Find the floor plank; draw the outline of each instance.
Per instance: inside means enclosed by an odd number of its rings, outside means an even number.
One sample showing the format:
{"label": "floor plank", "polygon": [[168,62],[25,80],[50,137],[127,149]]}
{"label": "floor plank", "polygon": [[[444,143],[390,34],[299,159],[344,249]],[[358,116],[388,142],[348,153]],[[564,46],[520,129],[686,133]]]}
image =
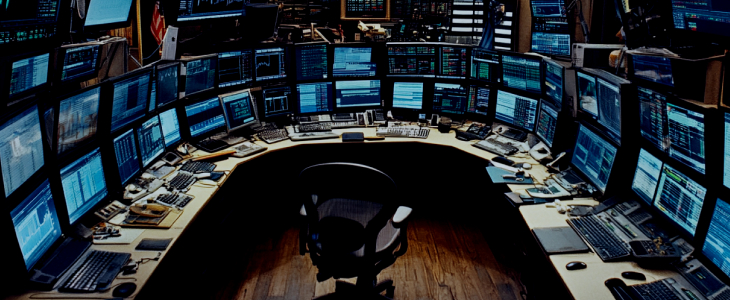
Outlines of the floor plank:
{"label": "floor plank", "polygon": [[[379,280],[392,279],[396,287],[395,298],[404,300],[437,299],[451,300],[458,299],[476,299],[519,300],[522,287],[518,279],[519,275],[507,265],[500,262],[494,255],[481,230],[465,223],[441,220],[415,219],[409,223],[408,232],[409,245],[408,252],[380,274]],[[300,256],[298,250],[298,228],[292,227],[252,245],[250,252],[243,252],[239,260],[248,260],[241,269],[242,274],[220,278],[220,289],[210,298],[223,299],[261,299],[268,300],[309,299],[334,292],[336,282],[332,279],[320,283],[316,281],[317,268],[312,265],[308,255]]]}

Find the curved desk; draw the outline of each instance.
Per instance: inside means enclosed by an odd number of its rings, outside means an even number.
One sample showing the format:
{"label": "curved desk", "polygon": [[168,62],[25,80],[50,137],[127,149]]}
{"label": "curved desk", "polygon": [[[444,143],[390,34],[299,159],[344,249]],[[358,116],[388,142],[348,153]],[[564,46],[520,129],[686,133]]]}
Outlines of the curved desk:
{"label": "curved desk", "polygon": [[[113,287],[123,282],[133,281],[139,286],[130,298],[134,298],[150,278],[155,270],[181,235],[195,219],[230,177],[230,173],[243,164],[277,151],[307,145],[330,144],[341,144],[341,139],[326,139],[295,142],[288,140],[269,145],[267,151],[243,158],[230,157],[216,162],[216,171],[230,171],[220,181],[216,188],[195,183],[187,193],[196,197],[185,208],[182,214],[170,229],[146,229],[132,244],[120,245],[93,245],[92,248],[100,250],[131,253],[135,261],[145,258],[151,258],[156,255],[156,251],[136,251],[135,247],[143,238],[164,239],[173,239],[167,251],[163,251],[159,261],[151,261],[140,266],[136,274],[128,276],[119,275],[112,285]],[[631,270],[645,273],[650,281],[660,279],[676,274],[671,271],[652,271],[642,269],[634,262],[604,263],[592,252],[582,254],[558,255],[546,256],[562,279],[565,285],[575,299],[614,299],[602,282],[610,278],[620,278],[620,273]],[[457,140],[453,131],[446,135],[432,128],[428,139],[404,138],[388,138],[378,141],[365,141],[360,143],[419,143],[451,147],[480,158],[491,159],[497,155],[472,146],[473,142]],[[529,206],[521,206],[519,210],[528,228],[566,226],[566,215],[557,213],[554,208],[548,208],[543,205],[533,205]],[[13,295],[7,299],[50,299],[57,298],[68,299],[72,297],[100,299],[112,298],[111,290],[104,293],[86,294],[65,294],[56,292],[27,291],[23,294]],[[535,161],[526,153],[524,157],[512,158],[517,162],[527,162],[534,166],[529,173],[540,181],[548,176],[546,168]],[[582,261],[588,264],[587,270],[567,271],[564,266],[571,261]],[[349,129],[333,130],[337,133],[348,132],[364,132],[365,136],[375,136],[375,128],[353,128]],[[510,185],[508,189],[518,192],[530,186],[520,185]],[[633,280],[625,280],[628,285],[641,283]],[[207,154],[198,150],[192,157]],[[591,199],[573,201],[588,201],[597,203]],[[256,143],[263,145],[260,141]]]}

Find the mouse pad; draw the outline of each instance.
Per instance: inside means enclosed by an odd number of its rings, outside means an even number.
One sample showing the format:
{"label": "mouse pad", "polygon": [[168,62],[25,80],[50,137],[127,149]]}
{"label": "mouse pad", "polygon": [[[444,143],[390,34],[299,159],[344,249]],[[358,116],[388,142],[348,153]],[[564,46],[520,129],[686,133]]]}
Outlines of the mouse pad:
{"label": "mouse pad", "polygon": [[143,239],[137,246],[134,250],[142,250],[161,251],[166,250],[168,246],[171,242],[173,238],[167,239],[150,239],[146,238],[148,239]]}
{"label": "mouse pad", "polygon": [[567,226],[565,227],[558,227],[536,228],[533,231],[538,240],[547,254],[558,254],[575,253],[588,252],[589,248],[585,243],[572,228]]}

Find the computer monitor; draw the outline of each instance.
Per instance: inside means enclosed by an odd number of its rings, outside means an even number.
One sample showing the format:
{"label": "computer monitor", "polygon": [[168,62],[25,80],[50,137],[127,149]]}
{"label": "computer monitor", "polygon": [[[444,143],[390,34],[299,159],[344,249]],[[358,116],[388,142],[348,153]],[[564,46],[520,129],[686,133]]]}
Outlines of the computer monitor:
{"label": "computer monitor", "polygon": [[92,29],[110,29],[126,27],[130,20],[131,9],[133,1],[131,0],[91,0],[86,15],[84,26],[86,31],[90,31]]}
{"label": "computer monitor", "polygon": [[695,232],[707,191],[705,187],[702,186],[677,170],[664,164],[659,181],[656,195],[654,199],[654,206],[657,208],[674,222],[694,236]]}
{"label": "computer monitor", "polygon": [[620,140],[621,134],[621,95],[620,86],[610,81],[600,77],[597,77],[597,91],[599,110],[599,114],[598,123],[602,125],[610,131],[617,140]]}
{"label": "computer monitor", "polygon": [[529,131],[533,131],[535,126],[535,122],[537,114],[538,104],[538,100],[500,90],[497,92],[496,111],[496,119]]}
{"label": "computer monitor", "polygon": [[651,205],[655,195],[659,179],[663,165],[663,162],[647,151],[641,148],[638,160],[637,165],[632,184],[632,189],[646,204]]}
{"label": "computer monitor", "polygon": [[179,124],[176,110],[173,108],[166,111],[161,112],[159,115],[162,132],[166,147],[169,147],[181,140]]}
{"label": "computer monitor", "polygon": [[470,87],[467,108],[467,113],[472,113],[479,114],[485,116],[488,114],[489,103],[491,91],[490,87],[486,87],[473,85]]}
{"label": "computer monitor", "polygon": [[577,78],[578,98],[579,106],[579,110],[585,112],[589,114],[595,118],[598,118],[598,101],[596,83],[596,78],[593,74],[586,73],[581,70],[576,70]]}
{"label": "computer monitor", "polygon": [[730,275],[730,227],[727,226],[730,224],[730,204],[722,199],[718,198],[710,220],[709,226],[702,249],[702,254],[718,269],[726,275]]}
{"label": "computer monitor", "polygon": [[113,81],[111,131],[113,132],[133,122],[142,118],[146,113],[149,105],[152,74],[151,70],[143,70],[139,72],[135,72],[120,79]]}
{"label": "computer monitor", "polygon": [[29,91],[46,86],[49,81],[49,77],[50,53],[43,53],[36,55],[16,59],[12,61],[11,66],[9,85],[9,98],[15,98],[23,94],[24,92]]}
{"label": "computer monitor", "polygon": [[434,83],[433,102],[433,111],[438,113],[461,114],[465,114],[467,107],[467,96],[468,88],[459,84],[443,83]]}
{"label": "computer monitor", "polygon": [[38,1],[3,1],[0,20],[0,45],[8,45],[51,38],[56,36],[58,27],[57,25],[58,17],[63,1],[53,0],[42,0]]}
{"label": "computer monitor", "polygon": [[425,43],[420,44],[396,43],[386,43],[388,54],[388,76],[393,77],[435,77],[436,73],[438,59],[437,58],[437,51],[438,47],[434,45]]}
{"label": "computer monitor", "polygon": [[161,127],[161,123],[158,116],[155,116],[144,122],[136,131],[139,144],[140,154],[142,161],[142,166],[146,167],[153,161],[164,153],[165,147],[165,143]]}
{"label": "computer monitor", "polygon": [[217,54],[213,54],[189,59],[182,61],[185,68],[185,96],[187,97],[209,90],[214,89],[215,87],[217,64]]}
{"label": "computer monitor", "polygon": [[178,89],[180,67],[180,63],[171,63],[173,64],[160,65],[156,67],[156,84],[152,86],[155,90],[155,95],[156,107],[163,107],[179,99],[179,87]]}
{"label": "computer monitor", "polygon": [[57,135],[57,153],[61,155],[91,140],[96,135],[99,110],[100,94],[100,86],[93,86],[93,87],[71,95],[60,100],[58,116]]}
{"label": "computer monitor", "polygon": [[533,57],[526,55],[519,55],[503,52],[501,56],[502,68],[502,82],[505,87],[516,89],[532,93],[541,93],[541,67],[542,59],[539,57]]}
{"label": "computer monitor", "polygon": [[545,68],[543,86],[543,99],[550,100],[559,112],[562,108],[565,80],[565,67],[562,65],[550,59],[545,59],[544,64]]}
{"label": "computer monitor", "polygon": [[63,64],[61,68],[60,80],[63,82],[78,80],[95,77],[97,73],[98,62],[100,45],[86,45],[67,48],[63,48]]}
{"label": "computer monitor", "polygon": [[381,105],[380,90],[380,80],[353,80],[349,81],[335,81],[335,90],[336,94],[335,98],[336,108],[370,107]]}
{"label": "computer monitor", "polygon": [[96,148],[87,154],[67,165],[60,170],[61,176],[61,181],[70,224],[76,223],[84,214],[90,210],[104,198],[108,193],[104,175],[104,171],[100,151]]}
{"label": "computer monitor", "polygon": [[371,77],[376,76],[377,67],[375,62],[373,59],[373,48],[362,46],[342,46],[334,48],[334,58],[332,75],[336,78],[343,77]]}
{"label": "computer monitor", "polygon": [[669,146],[668,133],[667,106],[667,101],[666,96],[653,90],[641,86],[637,86],[637,92],[640,108],[640,128],[641,136],[650,142],[659,149],[666,151]]}
{"label": "computer monitor", "polygon": [[113,143],[114,151],[121,183],[123,186],[130,181],[140,170],[140,166],[133,129],[130,129],[113,139]]}
{"label": "computer monitor", "polygon": [[531,12],[533,17],[544,18],[566,18],[567,14],[564,0],[530,0],[531,8]]}
{"label": "computer monitor", "polygon": [[558,110],[545,100],[540,100],[540,109],[539,113],[537,117],[537,123],[535,128],[535,132],[538,137],[549,147],[553,147],[553,143],[555,138],[555,134],[557,125],[558,115]]}
{"label": "computer monitor", "polygon": [[328,79],[328,60],[327,43],[308,43],[306,44],[298,44],[295,46],[296,56],[296,68],[297,80],[313,80]]}
{"label": "computer monitor", "polygon": [[471,74],[470,78],[476,80],[488,82],[497,82],[499,79],[500,58],[499,54],[485,49],[477,48],[473,48],[471,54]]}
{"label": "computer monitor", "polygon": [[235,86],[253,82],[252,51],[251,49],[218,53],[218,88]]}
{"label": "computer monitor", "polygon": [[682,30],[712,34],[726,37],[730,36],[730,10],[728,7],[727,2],[720,0],[704,1],[700,2],[689,0],[674,0],[672,3],[672,15],[674,19],[674,28]]}
{"label": "computer monitor", "polygon": [[398,108],[420,110],[423,108],[423,94],[424,86],[423,82],[394,82],[393,89],[393,101],[392,108]]}
{"label": "computer monitor", "polygon": [[151,112],[155,109],[156,105],[156,98],[157,98],[156,94],[157,86],[157,82],[155,78],[153,76],[153,79],[150,85],[150,99],[148,102],[148,107],[147,112]]}
{"label": "computer monitor", "polygon": [[332,82],[321,82],[317,83],[297,84],[297,89],[299,109],[299,113],[319,113],[332,111],[333,104],[331,100],[332,90]]}
{"label": "computer monitor", "polygon": [[258,122],[258,113],[254,98],[252,96],[249,90],[245,90],[218,96],[223,109],[227,133],[233,131],[259,123]]}
{"label": "computer monitor", "polygon": [[667,103],[668,134],[670,139],[669,156],[699,172],[705,175],[705,156],[706,152],[705,143],[705,120],[704,113],[687,108],[671,103]]}
{"label": "computer monitor", "polygon": [[603,193],[605,193],[606,189],[617,152],[617,148],[613,145],[584,125],[580,124],[578,133],[571,163],[576,169],[585,175],[591,183]]}
{"label": "computer monitor", "polygon": [[445,45],[439,48],[440,58],[440,68],[438,78],[444,78],[465,79],[467,74],[467,65],[468,59],[466,47],[454,46],[447,46]]}
{"label": "computer monitor", "polygon": [[268,117],[272,117],[277,116],[288,114],[293,112],[290,105],[291,89],[288,85],[283,87],[278,87],[265,89],[263,90],[264,106],[264,116],[268,118]]}
{"label": "computer monitor", "polygon": [[669,58],[657,56],[652,56],[632,55],[631,58],[633,69],[633,75],[637,78],[653,82],[672,87],[674,86],[674,82],[672,70],[671,61]]}
{"label": "computer monitor", "polygon": [[223,111],[218,96],[193,104],[185,106],[187,121],[190,131],[191,137],[199,137],[206,133],[225,127],[225,119],[223,115]]}
{"label": "computer monitor", "polygon": [[178,5],[170,8],[177,10],[177,22],[184,22],[205,20],[209,19],[230,18],[240,17],[244,11],[246,2],[242,1],[180,1]]}
{"label": "computer monitor", "polygon": [[255,51],[256,81],[263,81],[277,79],[282,79],[287,77],[286,68],[286,48],[276,47],[278,48],[272,48],[256,49]]}
{"label": "computer monitor", "polygon": [[723,174],[723,183],[725,187],[730,188],[730,113],[724,112],[724,148],[723,155],[724,159]]}
{"label": "computer monitor", "polygon": [[27,270],[31,270],[34,266],[62,235],[59,219],[57,214],[49,181],[47,179],[41,184],[17,206],[10,213],[14,227],[16,236],[25,264]]}
{"label": "computer monitor", "polygon": [[532,52],[558,56],[571,56],[571,38],[570,34],[557,33],[551,32],[538,32],[532,31],[531,48]]}
{"label": "computer monitor", "polygon": [[3,184],[6,197],[10,195],[40,169],[44,164],[43,143],[38,109],[35,105],[30,108],[15,116],[7,120],[4,124],[0,125],[0,164],[2,171]]}

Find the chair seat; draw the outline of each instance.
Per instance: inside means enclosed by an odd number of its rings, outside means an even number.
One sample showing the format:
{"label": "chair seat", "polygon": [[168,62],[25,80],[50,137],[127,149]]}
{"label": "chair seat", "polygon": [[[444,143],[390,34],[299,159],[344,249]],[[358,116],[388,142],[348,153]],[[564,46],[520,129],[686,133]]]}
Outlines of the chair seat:
{"label": "chair seat", "polygon": [[[382,208],[382,204],[352,199],[336,198],[325,202],[317,208],[323,227],[328,229],[319,233],[318,242],[315,244],[318,250],[339,256],[363,257],[365,252],[365,246],[364,229],[367,224]],[[392,247],[400,235],[400,229],[394,227],[390,219],[387,223],[380,231],[376,242],[376,253],[385,251]]]}

